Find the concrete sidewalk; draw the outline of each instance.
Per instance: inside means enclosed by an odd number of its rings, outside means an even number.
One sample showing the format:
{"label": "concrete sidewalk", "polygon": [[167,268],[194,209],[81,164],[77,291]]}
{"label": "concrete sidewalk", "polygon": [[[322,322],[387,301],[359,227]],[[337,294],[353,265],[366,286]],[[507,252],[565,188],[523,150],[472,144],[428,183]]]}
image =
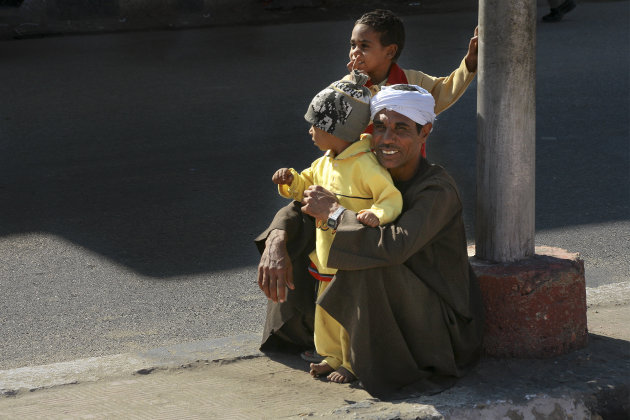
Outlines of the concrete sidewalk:
{"label": "concrete sidewalk", "polygon": [[485,358],[470,374],[459,381],[454,387],[436,395],[402,395],[398,400],[382,401],[375,399],[357,384],[341,385],[313,379],[307,374],[307,364],[295,355],[264,355],[257,351],[258,336],[242,336],[210,342],[194,343],[137,354],[125,354],[0,372],[0,419],[133,418],[141,419],[210,418],[308,418],[433,419],[630,419],[630,302],[623,299],[609,303],[599,302],[589,308],[589,347],[561,357],[543,360],[502,360]]}

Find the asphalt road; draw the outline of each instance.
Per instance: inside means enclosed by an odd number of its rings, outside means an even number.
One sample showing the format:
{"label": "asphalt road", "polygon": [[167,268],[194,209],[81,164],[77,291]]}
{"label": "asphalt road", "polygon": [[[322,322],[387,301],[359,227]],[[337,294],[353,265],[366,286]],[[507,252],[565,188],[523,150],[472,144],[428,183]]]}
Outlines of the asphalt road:
{"label": "asphalt road", "polygon": [[[260,331],[265,302],[255,283],[256,250],[251,241],[284,202],[269,179],[276,168],[287,166],[303,168],[319,155],[308,136],[303,114],[314,93],[344,74],[351,20],[263,26],[229,27],[192,30],[44,38],[0,43],[0,257],[0,323],[2,330],[0,369],[112,354]],[[582,3],[558,25],[539,25],[537,43],[537,244],[565,247],[584,256],[588,287],[630,281],[630,97],[629,2]],[[438,119],[428,147],[430,159],[445,166],[455,176],[464,197],[469,240],[474,241],[476,117],[476,87],[474,83],[462,99]],[[418,68],[432,75],[447,74],[460,63],[477,20],[472,12],[405,17],[409,40],[400,61],[403,68]]]}

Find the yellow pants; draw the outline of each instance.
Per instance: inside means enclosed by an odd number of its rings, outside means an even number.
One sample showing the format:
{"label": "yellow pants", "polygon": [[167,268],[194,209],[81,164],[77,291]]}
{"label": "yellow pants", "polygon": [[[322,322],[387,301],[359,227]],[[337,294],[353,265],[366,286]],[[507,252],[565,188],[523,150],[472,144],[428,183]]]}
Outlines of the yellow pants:
{"label": "yellow pants", "polygon": [[[323,309],[318,305],[316,305],[315,313],[314,334],[314,339],[316,350],[320,355],[325,356],[324,363],[328,364],[334,371],[342,366],[353,374],[354,374],[350,364],[350,353],[349,336],[345,328]],[[319,281],[318,296],[325,290],[330,282]]]}

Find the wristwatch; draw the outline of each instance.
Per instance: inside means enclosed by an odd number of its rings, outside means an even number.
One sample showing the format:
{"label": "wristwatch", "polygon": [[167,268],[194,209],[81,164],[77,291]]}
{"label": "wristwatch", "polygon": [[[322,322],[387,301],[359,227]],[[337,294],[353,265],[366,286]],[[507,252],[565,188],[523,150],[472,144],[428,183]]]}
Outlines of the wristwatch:
{"label": "wristwatch", "polygon": [[334,212],[327,220],[327,226],[332,229],[335,230],[337,229],[339,222],[339,220],[342,214],[342,213],[347,209],[342,206],[339,206]]}

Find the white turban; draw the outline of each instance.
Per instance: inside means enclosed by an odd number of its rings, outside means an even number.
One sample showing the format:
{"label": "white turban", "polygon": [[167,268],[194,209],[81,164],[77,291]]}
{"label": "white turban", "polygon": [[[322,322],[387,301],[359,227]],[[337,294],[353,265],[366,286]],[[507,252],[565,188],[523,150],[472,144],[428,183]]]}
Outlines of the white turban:
{"label": "white turban", "polygon": [[397,112],[409,118],[415,122],[421,125],[434,122],[436,116],[434,112],[435,105],[435,101],[432,95],[424,89],[416,85],[412,85],[396,84],[398,85],[385,86],[372,98],[370,103],[371,117],[373,120],[377,113],[384,109]]}

